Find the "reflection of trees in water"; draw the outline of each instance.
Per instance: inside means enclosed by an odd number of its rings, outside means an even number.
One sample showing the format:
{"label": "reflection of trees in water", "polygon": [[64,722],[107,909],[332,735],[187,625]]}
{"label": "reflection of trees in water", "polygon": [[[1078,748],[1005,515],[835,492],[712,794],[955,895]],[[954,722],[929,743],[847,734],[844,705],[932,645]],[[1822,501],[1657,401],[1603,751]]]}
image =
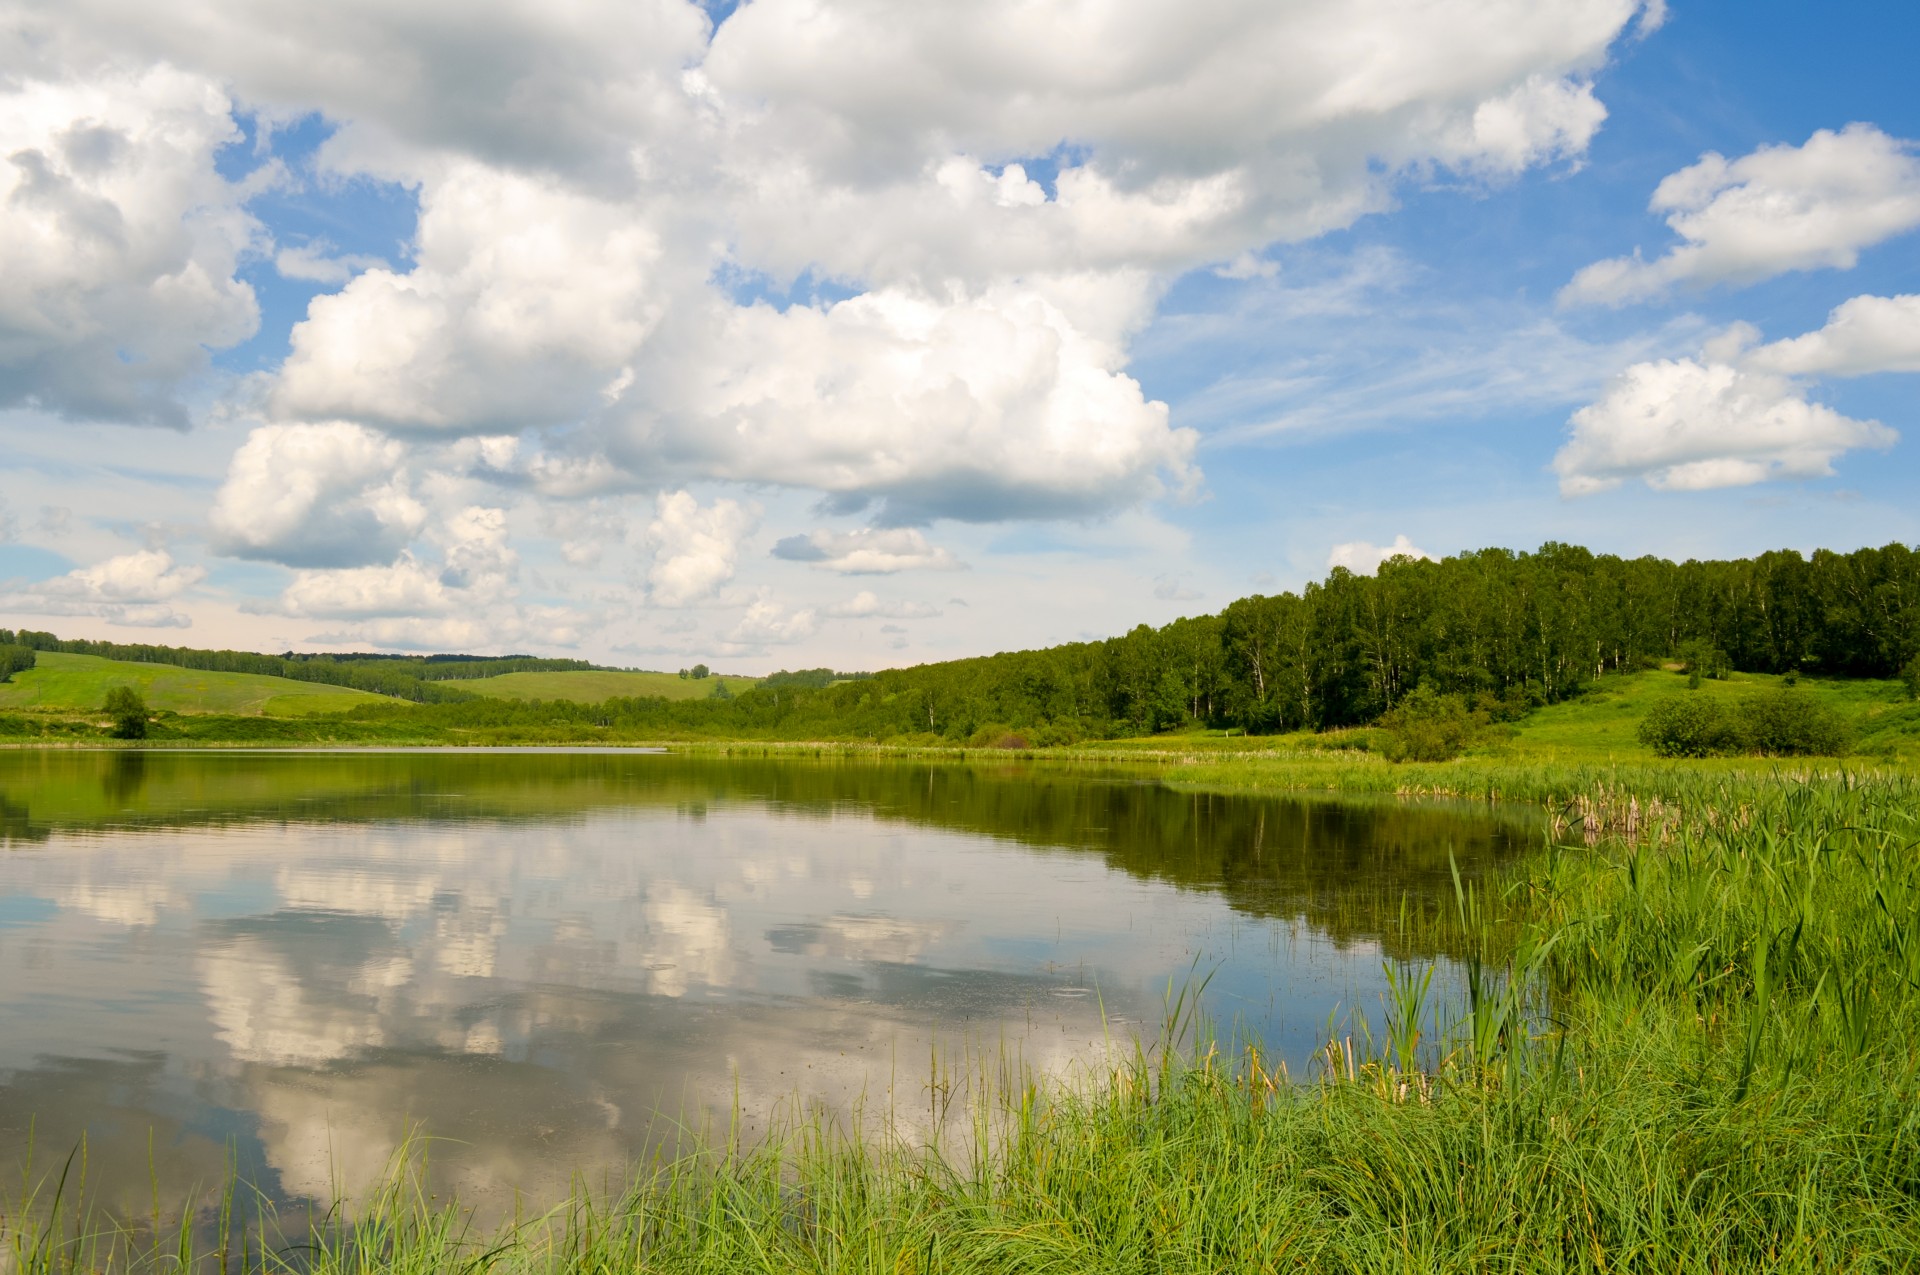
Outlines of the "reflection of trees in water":
{"label": "reflection of trees in water", "polygon": [[44,841],[50,831],[44,827],[34,827],[28,807],[12,802],[4,790],[0,790],[0,846],[17,841]]}
{"label": "reflection of trees in water", "polygon": [[315,821],[575,819],[613,808],[664,808],[697,821],[713,806],[747,802],[802,817],[848,812],[1002,839],[1031,847],[1098,851],[1112,866],[1139,878],[1222,894],[1234,908],[1257,915],[1303,916],[1337,940],[1385,937],[1383,922],[1396,919],[1403,897],[1428,907],[1451,898],[1450,857],[1469,878],[1532,843],[1538,833],[1527,813],[1367,799],[1259,798],[1183,793],[1115,772],[1039,764],[971,764],[589,754],[180,754],[122,752],[21,755],[0,759],[0,777],[9,769],[34,768],[27,811],[1,804],[10,836],[109,822],[171,827],[267,818]]}
{"label": "reflection of trees in water", "polygon": [[[650,1111],[774,1111],[801,1087],[846,1109],[899,1079],[919,1102],[925,1087],[917,1062],[975,1023],[989,1046],[1040,1004],[1063,1029],[1019,1038],[1038,1066],[1070,1067],[1110,1030],[1109,1012],[1152,1015],[1158,998],[1129,1003],[1121,986],[1069,1002],[1059,973],[942,966],[937,941],[966,920],[885,914],[886,888],[939,890],[941,876],[965,877],[968,857],[937,858],[943,842],[925,837],[897,856],[895,833],[921,828],[999,839],[1037,854],[995,856],[991,884],[1043,899],[1046,881],[1091,879],[1040,860],[1075,856],[1172,889],[1202,892],[1252,915],[1296,917],[1337,940],[1372,939],[1397,956],[1436,942],[1393,935],[1401,894],[1450,902],[1449,852],[1472,874],[1532,840],[1528,824],[1479,809],[1187,794],[1109,772],[1030,764],[955,765],[641,756],[415,755],[176,755],[0,758],[0,783],[25,805],[0,803],[9,831],[281,821],[388,825],[354,831],[353,872],[299,855],[270,856],[272,911],[196,922],[192,968],[211,1049],[167,1082],[153,1068],[35,1061],[0,1085],[0,1144],[19,1131],[23,1112],[57,1113],[64,1137],[92,1124],[133,1202],[145,1188],[144,1130],[176,1138],[164,1169],[183,1183],[222,1161],[219,1138],[187,1137],[155,1114],[204,1107],[240,1144],[250,1172],[277,1174],[286,1196],[320,1196],[332,1166],[355,1175],[381,1165],[418,1122],[467,1141],[437,1172],[478,1194],[648,1152]],[[842,859],[811,886],[777,875],[761,885],[785,909],[764,929],[719,906],[698,879],[677,884],[625,852],[632,822],[567,827],[599,812],[646,811],[689,848],[724,835],[728,805],[775,816],[755,821],[762,844]],[[156,918],[228,864],[190,835],[155,860],[158,837],[130,842],[162,892],[115,908],[69,891],[62,906],[130,926],[125,954],[153,951]],[[698,991],[740,981],[734,964],[761,944],[784,960],[803,961],[804,998],[729,996],[724,1012]],[[537,907],[514,893],[523,871],[559,887]],[[887,823],[884,837],[847,839],[833,816]],[[851,885],[850,869],[885,877],[879,904]]]}
{"label": "reflection of trees in water", "polygon": [[103,793],[109,808],[124,808],[138,799],[146,784],[147,768],[147,755],[142,749],[128,749],[114,752],[101,782]]}

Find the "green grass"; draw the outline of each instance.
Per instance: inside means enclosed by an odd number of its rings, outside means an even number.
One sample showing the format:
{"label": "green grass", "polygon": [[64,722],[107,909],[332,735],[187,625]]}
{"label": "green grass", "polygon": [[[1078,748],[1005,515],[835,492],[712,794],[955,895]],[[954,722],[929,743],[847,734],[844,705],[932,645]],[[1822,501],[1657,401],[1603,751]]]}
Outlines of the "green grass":
{"label": "green grass", "polygon": [[[1704,680],[1697,690],[1689,690],[1687,677],[1672,671],[1652,670],[1601,679],[1579,698],[1537,710],[1516,724],[1512,738],[1481,751],[1539,762],[1649,761],[1654,754],[1637,740],[1638,725],[1655,703],[1676,695],[1698,694],[1731,703],[1742,697],[1779,686],[1783,679],[1774,675],[1738,673],[1725,680]],[[1797,690],[1837,711],[1858,729],[1857,748],[1868,754],[1885,752],[1903,724],[1911,726],[1915,744],[1920,742],[1920,707],[1909,702],[1904,685],[1896,681],[1801,677],[1797,680]]]}
{"label": "green grass", "polygon": [[476,694],[516,700],[568,700],[584,703],[598,703],[614,697],[661,697],[678,701],[710,697],[717,682],[724,682],[729,692],[738,693],[756,685],[759,679],[728,676],[686,680],[673,673],[604,671],[514,672],[490,678],[459,681],[453,685]]}
{"label": "green grass", "polygon": [[169,665],[110,660],[92,656],[39,651],[36,668],[15,674],[9,683],[0,684],[0,710],[97,712],[112,686],[133,685],[153,709],[195,714],[210,713],[250,716],[264,715],[287,716],[344,711],[366,703],[393,702],[387,697],[350,689],[255,674],[200,671]]}
{"label": "green grass", "polygon": [[[1675,767],[1676,798],[1691,814],[1639,838],[1541,850],[1483,893],[1461,887],[1452,906],[1402,918],[1465,956],[1460,1000],[1438,1001],[1421,964],[1390,966],[1393,993],[1381,1012],[1338,1025],[1313,1076],[1274,1075],[1257,1053],[1210,1045],[1174,1003],[1159,1041],[1072,1077],[1039,1078],[987,1059],[954,1092],[974,1115],[973,1136],[928,1146],[895,1129],[848,1130],[805,1119],[757,1146],[718,1140],[640,1172],[624,1196],[596,1197],[586,1189],[494,1230],[425,1191],[403,1167],[386,1187],[316,1222],[245,1219],[250,1259],[269,1270],[409,1275],[415,1272],[1096,1272],[1872,1272],[1913,1270],[1920,1250],[1920,787],[1908,778],[1744,776]],[[236,1268],[164,1224],[124,1231],[87,1212],[81,1183],[67,1179],[53,1208],[58,1168],[28,1177],[28,1199],[0,1218],[12,1270]]]}

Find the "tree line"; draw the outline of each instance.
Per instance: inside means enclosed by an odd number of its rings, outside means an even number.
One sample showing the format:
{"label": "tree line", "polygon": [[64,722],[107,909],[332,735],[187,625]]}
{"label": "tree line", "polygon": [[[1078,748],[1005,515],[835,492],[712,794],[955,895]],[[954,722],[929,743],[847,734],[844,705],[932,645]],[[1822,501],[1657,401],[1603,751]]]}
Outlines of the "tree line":
{"label": "tree line", "polygon": [[[1601,676],[1679,656],[1708,669],[1892,678],[1920,657],[1920,554],[1902,543],[1847,553],[1778,551],[1733,561],[1627,559],[1551,542],[1532,553],[1488,548],[1436,561],[1397,557],[1366,577],[1339,567],[1299,591],[1239,599],[1220,612],[1132,630],[1115,638],[853,675],[805,669],[722,698],[521,703],[468,696],[421,670],[592,667],[576,661],[270,656],[58,641],[47,634],[0,634],[0,643],[182,664],[189,658],[231,662],[195,664],[352,685],[421,701],[427,708],[369,705],[353,710],[361,718],[415,712],[450,728],[594,729],[632,736],[691,735],[779,738],[916,738],[992,742],[1003,737],[1037,745],[1202,726],[1263,733],[1372,724],[1414,694],[1460,698],[1469,711],[1506,719],[1577,695]],[[374,681],[382,668],[397,675],[392,684]]]}
{"label": "tree line", "polygon": [[[1508,719],[1579,694],[1601,676],[1678,658],[1709,669],[1894,678],[1920,655],[1920,556],[1901,544],[1847,554],[1778,552],[1733,561],[1628,560],[1551,542],[1532,554],[1491,548],[1442,560],[1393,559],[1369,577],[1338,569],[1297,593],[1241,598],[1217,614],[1140,627],[1116,638],[882,671],[858,680],[773,679],[724,700],[612,699],[599,704],[478,700],[433,709],[430,718],[454,729],[598,728],[617,735],[907,739],[1046,744],[1206,725],[1262,733],[1375,723],[1413,696],[1457,698],[1469,712]],[[355,713],[373,717],[393,710],[368,705]]]}

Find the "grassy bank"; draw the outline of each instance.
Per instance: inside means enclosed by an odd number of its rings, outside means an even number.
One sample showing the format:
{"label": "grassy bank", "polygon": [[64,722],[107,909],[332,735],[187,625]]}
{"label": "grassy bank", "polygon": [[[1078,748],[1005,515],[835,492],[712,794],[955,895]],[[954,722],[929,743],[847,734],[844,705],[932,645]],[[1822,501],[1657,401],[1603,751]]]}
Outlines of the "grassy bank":
{"label": "grassy bank", "polygon": [[[1460,890],[1453,907],[1401,923],[1448,930],[1447,949],[1467,952],[1465,998],[1438,1004],[1421,966],[1396,967],[1392,1001],[1370,1019],[1341,1024],[1313,1076],[1272,1076],[1257,1055],[1196,1038],[1064,1081],[1040,1081],[985,1064],[968,1089],[982,1136],[945,1148],[803,1124],[757,1147],[715,1146],[645,1172],[618,1198],[586,1191],[502,1230],[476,1227],[459,1207],[396,1183],[316,1225],[251,1217],[241,1196],[227,1265],[310,1271],[1216,1272],[1221,1271],[1909,1271],[1920,1248],[1920,788],[1904,777],[1758,775],[1725,769],[1683,794],[1696,814],[1641,838],[1541,850],[1487,890]],[[222,1265],[219,1253],[183,1254],[168,1223],[135,1237],[87,1216],[70,1175],[57,1218],[44,1220],[58,1174],[41,1181],[40,1221],[9,1233],[13,1270]]]}

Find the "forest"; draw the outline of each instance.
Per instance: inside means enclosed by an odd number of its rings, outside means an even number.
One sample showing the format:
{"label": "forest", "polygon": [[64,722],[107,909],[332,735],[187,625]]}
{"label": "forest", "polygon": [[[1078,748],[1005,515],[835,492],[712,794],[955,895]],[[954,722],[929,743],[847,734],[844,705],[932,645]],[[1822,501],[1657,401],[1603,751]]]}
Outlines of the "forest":
{"label": "forest", "polygon": [[[474,700],[436,707],[430,715],[450,726],[523,728],[572,720],[620,729],[773,738],[976,738],[1005,728],[1036,744],[1149,733],[1197,725],[1262,733],[1359,725],[1376,721],[1415,691],[1462,698],[1469,709],[1503,719],[1571,698],[1606,674],[1679,659],[1711,676],[1734,671],[1890,678],[1912,668],[1920,651],[1920,555],[1900,543],[1848,553],[1779,551],[1744,560],[1675,562],[1649,557],[1628,560],[1551,542],[1532,554],[1492,548],[1440,560],[1392,559],[1369,577],[1338,568],[1300,592],[1240,599],[1217,614],[1143,626],[1111,639],[889,670],[828,685],[796,685],[778,675],[731,698],[684,701],[614,699],[594,706]],[[393,711],[369,706],[357,716]]]}
{"label": "forest", "polygon": [[1394,558],[1366,577],[1338,567],[1297,593],[1244,597],[1217,613],[1138,627],[1115,638],[860,674],[814,669],[774,674],[753,688],[701,700],[514,701],[470,696],[449,682],[516,671],[594,668],[585,661],[529,657],[260,655],[55,639],[50,633],[0,631],[0,644],[290,677],[383,692],[420,705],[363,705],[348,716],[374,722],[400,712],[425,725],[480,729],[578,725],[705,736],[967,740],[1004,730],[1039,745],[1205,726],[1257,734],[1369,724],[1412,695],[1459,697],[1470,711],[1501,720],[1574,697],[1603,675],[1678,659],[1709,677],[1732,671],[1891,678],[1920,669],[1920,554],[1900,543],[1848,553],[1777,551],[1742,560],[1674,562],[1654,557],[1626,559],[1550,542],[1533,553],[1487,548],[1440,560]]}

